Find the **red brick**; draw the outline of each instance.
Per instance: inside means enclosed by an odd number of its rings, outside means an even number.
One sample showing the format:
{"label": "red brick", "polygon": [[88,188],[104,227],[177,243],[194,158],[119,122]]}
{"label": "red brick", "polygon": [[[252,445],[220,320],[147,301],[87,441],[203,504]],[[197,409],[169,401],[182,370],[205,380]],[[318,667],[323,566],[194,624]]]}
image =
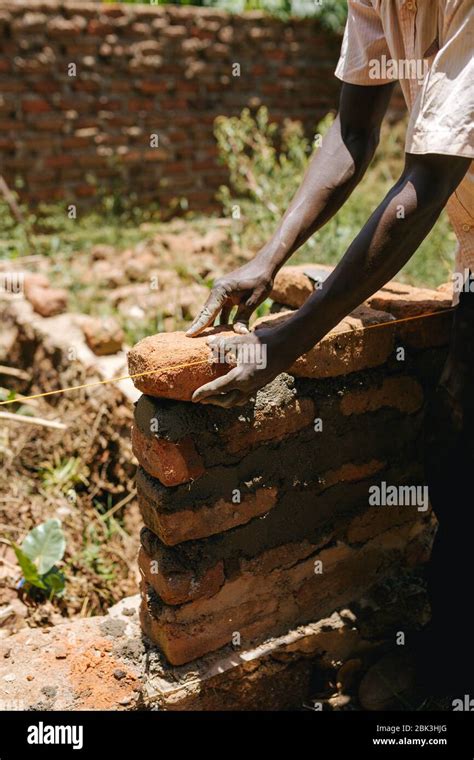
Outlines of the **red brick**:
{"label": "red brick", "polygon": [[75,161],[74,157],[70,155],[63,155],[59,156],[53,156],[46,158],[44,162],[45,166],[60,168],[74,165]]}
{"label": "red brick", "polygon": [[67,122],[66,118],[62,114],[58,114],[50,113],[52,114],[45,119],[36,119],[35,122],[36,129],[40,131],[51,132],[62,131]]}
{"label": "red brick", "polygon": [[19,124],[16,120],[12,119],[2,119],[4,120],[0,120],[0,130],[4,131],[11,130],[15,129],[16,131],[18,129],[20,125]]}
{"label": "red brick", "polygon": [[278,74],[283,77],[296,77],[298,74],[298,70],[295,66],[291,66],[288,65],[280,67]]}
{"label": "red brick", "polygon": [[452,304],[450,295],[443,291],[415,287],[390,280],[383,288],[368,299],[369,305],[373,308],[382,310],[391,313],[397,318],[401,318],[426,314],[450,308]]}
{"label": "red brick", "polygon": [[286,51],[279,48],[275,48],[277,49],[267,50],[264,56],[271,61],[281,61],[287,57]]}
{"label": "red brick", "polygon": [[77,196],[82,198],[87,197],[94,197],[97,193],[97,189],[94,185],[88,184],[82,184],[74,186],[74,194]]}
{"label": "red brick", "polygon": [[162,105],[163,109],[173,111],[180,110],[184,111],[188,109],[189,105],[187,100],[183,98],[167,98],[162,101]]}
{"label": "red brick", "polygon": [[138,479],[138,502],[145,525],[153,532],[167,545],[172,546],[185,541],[206,537],[220,533],[246,523],[256,517],[267,513],[276,505],[277,493],[276,488],[262,488],[253,493],[243,496],[240,504],[221,498],[211,504],[194,509],[182,509],[174,511],[159,510],[158,499],[153,498],[153,490],[150,484],[144,485],[142,480]]}
{"label": "red brick", "polygon": [[3,81],[1,84],[1,91],[4,93],[10,92],[15,93],[28,91],[28,88],[25,82],[23,82],[13,79],[9,81]]}
{"label": "red brick", "polygon": [[[264,559],[259,566],[254,562],[226,581],[216,594],[211,597],[172,607],[157,604],[143,583],[142,592],[141,623],[146,635],[159,646],[172,664],[179,665],[231,644],[234,632],[239,632],[242,646],[269,635],[277,635],[302,622],[321,619],[357,599],[396,567],[402,560],[412,526],[409,521],[381,532],[359,549],[340,542],[309,556],[311,547],[294,544],[290,552],[286,553],[284,566],[275,566],[270,573]],[[322,573],[315,573],[315,559],[322,563]]]}
{"label": "red brick", "polygon": [[93,35],[105,36],[114,32],[117,27],[112,23],[108,22],[104,22],[99,19],[92,19],[88,22],[87,29],[87,33]]}
{"label": "red brick", "polygon": [[423,392],[422,388],[416,379],[406,376],[386,377],[380,386],[346,392],[340,403],[341,412],[345,415],[360,414],[376,411],[384,407],[396,408],[401,412],[409,414],[418,410],[423,402]]}
{"label": "red brick", "polygon": [[173,486],[194,480],[202,475],[204,471],[204,465],[202,459],[196,450],[194,443],[190,437],[186,437],[175,443],[154,435],[146,436],[134,425],[132,429],[132,443],[133,451],[138,461],[151,476],[157,478],[166,486]]}
{"label": "red brick", "polygon": [[205,335],[190,339],[180,332],[164,333],[147,337],[134,346],[128,354],[129,372],[134,377],[133,381],[136,387],[144,393],[150,396],[183,400],[190,400],[194,391],[202,385],[226,373],[230,366],[223,363],[213,363],[211,352],[206,342],[206,336],[223,330],[207,330]]}
{"label": "red brick", "polygon": [[51,104],[47,101],[43,99],[37,98],[26,98],[22,100],[22,111],[29,113],[40,113],[49,111],[53,110]]}
{"label": "red brick", "polygon": [[157,82],[144,80],[144,81],[139,82],[138,87],[142,92],[152,94],[166,92],[169,88],[169,84],[165,81],[161,81]]}
{"label": "red brick", "polygon": [[323,489],[329,488],[333,485],[343,482],[355,482],[366,479],[386,468],[386,462],[374,459],[362,464],[347,463],[336,469],[325,472],[321,477],[321,482]]}
{"label": "red brick", "polygon": [[59,84],[54,81],[40,81],[42,80],[32,83],[31,87],[34,91],[42,93],[53,93],[57,92],[59,88]]}
{"label": "red brick", "polygon": [[201,598],[211,597],[220,589],[225,580],[223,561],[218,561],[215,565],[205,568],[202,572],[187,568],[168,557],[163,551],[151,557],[141,545],[139,552],[138,563],[141,575],[166,604],[175,605]]}
{"label": "red brick", "polygon": [[155,105],[153,99],[136,98],[134,99],[129,99],[127,105],[127,109],[132,112],[139,111],[152,111],[155,109]]}

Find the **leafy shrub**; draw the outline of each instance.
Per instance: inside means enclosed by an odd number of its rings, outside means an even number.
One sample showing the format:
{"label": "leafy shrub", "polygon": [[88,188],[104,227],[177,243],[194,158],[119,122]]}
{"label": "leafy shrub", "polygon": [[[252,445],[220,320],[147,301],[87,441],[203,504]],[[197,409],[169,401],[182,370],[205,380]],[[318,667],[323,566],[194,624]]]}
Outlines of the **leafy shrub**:
{"label": "leafy shrub", "polygon": [[261,107],[254,118],[248,109],[244,109],[240,117],[217,117],[215,124],[215,133],[220,155],[229,170],[232,188],[221,186],[218,196],[228,214],[234,215],[236,203],[245,220],[242,230],[243,246],[252,249],[259,245],[271,234],[276,220],[283,214],[288,202],[301,182],[311,149],[309,141],[305,137],[300,123],[287,121],[282,129],[269,121],[267,108]]}
{"label": "leafy shrub", "polygon": [[[284,19],[293,16],[315,16],[320,20],[323,27],[332,32],[342,33],[347,15],[347,0],[323,0],[319,2],[315,0],[173,0],[119,0],[120,2],[132,4],[165,5],[188,5],[214,7],[237,13],[254,10],[260,10]],[[108,3],[118,0],[103,0]]]}
{"label": "leafy shrub", "polygon": [[34,528],[28,533],[20,547],[15,544],[12,545],[23,574],[23,578],[20,582],[20,588],[31,596],[36,598],[47,597],[51,598],[55,595],[61,595],[65,586],[64,576],[56,566],[63,558],[66,547],[66,543],[60,520],[50,519]]}

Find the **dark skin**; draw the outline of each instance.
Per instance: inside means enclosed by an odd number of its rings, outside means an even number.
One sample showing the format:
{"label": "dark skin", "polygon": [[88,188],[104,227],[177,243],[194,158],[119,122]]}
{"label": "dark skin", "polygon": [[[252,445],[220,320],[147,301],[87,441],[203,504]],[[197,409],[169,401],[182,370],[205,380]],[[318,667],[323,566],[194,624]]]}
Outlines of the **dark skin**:
{"label": "dark skin", "polygon": [[232,324],[237,335],[211,338],[209,344],[217,343],[225,351],[235,351],[236,343],[261,344],[266,347],[267,362],[265,368],[257,362],[240,363],[228,373],[196,390],[192,400],[227,407],[245,404],[262,387],[291,366],[296,359],[320,341],[336,324],[397,274],[414,253],[435,223],[447,201],[469,169],[470,158],[435,154],[415,155],[406,153],[404,170],[398,180],[368,220],[322,288],[314,292],[301,308],[278,326],[248,332],[248,321],[254,310],[269,295],[275,275],[294,252],[338,211],[363,177],[378,144],[380,126],[394,85],[360,86],[343,84],[338,114],[321,147],[311,161],[301,185],[272,238],[248,264],[216,281],[207,302],[187,333],[190,337],[198,335],[220,315],[220,324],[227,324],[233,307],[238,308]]}

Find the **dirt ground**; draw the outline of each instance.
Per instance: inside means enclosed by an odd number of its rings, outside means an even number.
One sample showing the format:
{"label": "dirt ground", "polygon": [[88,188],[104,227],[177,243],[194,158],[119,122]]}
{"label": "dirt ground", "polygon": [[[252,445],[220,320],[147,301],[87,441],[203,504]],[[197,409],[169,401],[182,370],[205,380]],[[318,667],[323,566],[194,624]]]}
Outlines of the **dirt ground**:
{"label": "dirt ground", "polygon": [[[103,613],[114,602],[137,591],[136,557],[140,522],[134,487],[135,464],[130,443],[132,404],[113,384],[24,403],[17,402],[3,409],[59,422],[67,426],[65,431],[2,420],[0,436],[0,637],[25,626],[48,626],[62,619]],[[87,252],[67,258],[61,255],[28,257],[22,262],[21,271],[44,275],[52,287],[66,289],[68,313],[92,315],[95,319],[111,316],[122,332],[124,350],[145,335],[164,330],[182,329],[205,301],[213,278],[242,261],[232,241],[231,227],[225,220],[210,220],[207,227],[178,219],[163,226],[159,234],[146,235],[134,248],[119,249],[109,245],[95,245]],[[36,604],[17,588],[22,575],[10,542],[21,543],[28,530],[54,516],[61,520],[68,544],[61,568],[67,579],[64,597]],[[11,389],[25,395],[77,383],[77,361],[74,370],[56,348],[40,346],[28,334],[28,327],[22,326],[13,357],[4,334],[0,372],[0,390],[4,399]],[[0,271],[20,270],[19,262],[0,262]],[[20,372],[18,377],[7,373],[12,366]],[[86,379],[94,378],[89,368]]]}

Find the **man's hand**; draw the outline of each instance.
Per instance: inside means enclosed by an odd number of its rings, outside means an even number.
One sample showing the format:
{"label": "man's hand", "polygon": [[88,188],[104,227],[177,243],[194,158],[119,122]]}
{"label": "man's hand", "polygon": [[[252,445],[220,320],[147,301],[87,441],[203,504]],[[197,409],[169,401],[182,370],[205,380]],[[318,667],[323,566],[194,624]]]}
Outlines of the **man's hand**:
{"label": "man's hand", "polygon": [[269,295],[273,286],[273,275],[268,267],[256,258],[233,272],[217,280],[214,284],[208,299],[186,334],[192,337],[198,335],[207,327],[213,324],[216,317],[220,314],[220,324],[228,324],[230,315],[234,306],[238,307],[233,322],[235,332],[243,334],[248,332],[248,325],[250,317],[254,311]]}
{"label": "man's hand", "polygon": [[339,112],[333,124],[325,135],[322,146],[312,157],[302,183],[270,240],[258,253],[255,259],[228,275],[217,280],[206,303],[187,332],[187,336],[195,336],[214,323],[215,318],[221,313],[220,324],[227,324],[233,307],[238,306],[233,322],[235,332],[242,334],[248,332],[248,323],[251,315],[270,293],[274,276],[290,257],[314,232],[322,227],[341,207],[361,179],[374,153],[378,138],[379,128],[393,89],[393,83],[381,85],[361,86],[342,83]]}
{"label": "man's hand", "polygon": [[262,329],[243,335],[216,336],[209,338],[207,342],[214,354],[217,361],[228,361],[230,356],[237,365],[226,374],[196,390],[192,398],[193,402],[208,403],[224,407],[241,406],[247,403],[257,390],[273,380],[277,375],[289,368],[299,353],[296,342],[288,339],[287,330],[282,326]]}

